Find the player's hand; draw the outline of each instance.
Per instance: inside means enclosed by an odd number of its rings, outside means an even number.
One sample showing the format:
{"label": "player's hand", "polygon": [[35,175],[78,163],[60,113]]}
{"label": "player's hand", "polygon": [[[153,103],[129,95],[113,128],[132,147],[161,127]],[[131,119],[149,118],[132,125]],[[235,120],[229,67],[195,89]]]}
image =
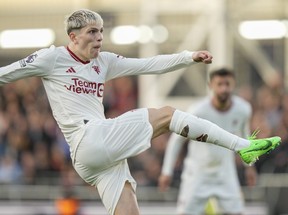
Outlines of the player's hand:
{"label": "player's hand", "polygon": [[160,177],[158,179],[158,187],[161,192],[167,191],[169,189],[171,181],[171,176],[164,175],[160,175]]}
{"label": "player's hand", "polygon": [[206,64],[211,64],[212,62],[213,56],[209,53],[211,52],[205,51],[197,51],[193,53],[192,58],[195,62],[202,62]]}

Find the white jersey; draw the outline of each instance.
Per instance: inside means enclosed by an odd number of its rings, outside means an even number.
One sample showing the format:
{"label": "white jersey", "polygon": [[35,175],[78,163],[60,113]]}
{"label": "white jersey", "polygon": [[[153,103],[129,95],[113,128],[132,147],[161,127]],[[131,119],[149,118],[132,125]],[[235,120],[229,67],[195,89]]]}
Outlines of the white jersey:
{"label": "white jersey", "polygon": [[[250,104],[239,97],[233,95],[232,100],[232,106],[228,111],[222,112],[218,111],[212,106],[211,99],[207,97],[195,107],[196,106],[192,106],[187,110],[194,115],[212,122],[216,124],[220,127],[229,132],[242,137],[247,138],[251,129],[249,125],[252,112]],[[193,141],[189,141],[188,153],[185,159],[185,169],[188,169],[197,175],[198,174],[217,174],[226,177],[229,172],[235,166],[234,157],[234,152],[225,148],[215,145],[207,143]],[[172,174],[174,163],[178,153],[182,145],[186,140],[185,138],[173,133],[169,141],[165,157],[163,168],[163,173],[170,175]]]}
{"label": "white jersey", "polygon": [[[181,177],[182,178],[178,202],[178,211],[181,215],[183,213],[203,214],[205,204],[210,196],[215,196],[223,208],[226,212],[234,212],[237,214],[243,210],[243,202],[241,195],[240,187],[234,159],[234,152],[225,148],[215,145],[207,143],[194,141],[190,141],[188,147],[188,151],[184,161],[184,168]],[[233,95],[232,100],[232,105],[229,110],[222,112],[215,109],[212,104],[211,99],[207,97],[195,107],[191,106],[187,111],[201,118],[206,119],[216,124],[229,132],[242,137],[248,137],[250,130],[249,124],[252,111],[250,104],[239,97]],[[176,160],[181,148],[187,140],[179,135],[173,133],[170,137],[166,151],[162,170],[162,174],[168,175],[172,175]]]}
{"label": "white jersey", "polygon": [[[230,177],[238,177],[235,173],[235,167],[234,156],[235,152],[219,146],[211,144],[194,142],[192,141],[188,148],[188,153],[187,158],[185,161],[185,169],[193,169],[195,172],[195,174],[212,174],[215,178],[215,174],[219,176],[219,180],[224,180]],[[247,138],[250,133],[250,127],[249,125],[252,112],[250,104],[239,97],[233,95],[232,100],[232,104],[231,108],[227,111],[223,112],[216,110],[212,105],[210,98],[207,98],[195,108],[190,108],[189,112],[190,112],[197,116],[208,120],[216,124],[220,127],[227,131],[243,138]]]}
{"label": "white jersey", "polygon": [[194,63],[192,59],[192,52],[185,51],[179,54],[165,55],[161,55],[149,58],[135,59],[129,58],[125,58],[116,54],[107,52],[101,52],[97,58],[86,62],[81,61],[78,57],[65,47],[59,47],[51,46],[50,48],[42,49],[19,61],[4,67],[0,67],[0,86],[25,77],[37,76],[41,77],[50,103],[53,114],[69,145],[71,150],[72,156],[83,136],[85,130],[81,128],[91,119],[105,119],[104,110],[102,102],[104,90],[105,82],[114,78],[123,76],[147,74],[159,74],[171,71],[188,66]]}

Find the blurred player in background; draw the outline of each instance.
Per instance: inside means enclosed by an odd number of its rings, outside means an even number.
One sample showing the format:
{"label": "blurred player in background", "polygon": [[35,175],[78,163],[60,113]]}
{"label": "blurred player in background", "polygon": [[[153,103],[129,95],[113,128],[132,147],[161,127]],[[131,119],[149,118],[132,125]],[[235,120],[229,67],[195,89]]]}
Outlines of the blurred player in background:
{"label": "blurred player in background", "polygon": [[[205,214],[205,206],[211,196],[217,200],[217,204],[220,208],[221,214],[232,215],[238,215],[243,214],[244,208],[244,201],[242,196],[235,163],[235,157],[233,152],[224,148],[216,147],[215,145],[203,143],[196,143],[196,141],[189,141],[188,150],[184,163],[184,167],[181,179],[180,191],[178,199],[178,215],[201,215]],[[225,68],[213,71],[209,75],[209,87],[213,96],[208,96],[195,106],[192,106],[187,110],[194,115],[208,120],[218,125],[222,128],[234,134],[244,137],[248,137],[250,133],[250,121],[252,110],[250,104],[240,97],[233,95],[235,84],[235,76],[233,72]],[[159,178],[159,186],[162,191],[166,191],[172,180],[173,171],[176,160],[181,148],[186,141],[186,139],[176,134],[172,134],[169,140],[164,159],[162,174]],[[246,174],[247,184],[251,186],[256,184],[256,171],[254,167],[246,165]]]}
{"label": "blurred player in background", "polygon": [[5,67],[0,67],[0,85],[6,84],[27,77],[36,76],[41,77],[54,116],[70,148],[73,165],[78,174],[89,184],[96,187],[104,205],[110,215],[136,215],[140,214],[135,193],[136,183],[132,177],[127,162],[127,158],[137,155],[150,147],[151,139],[170,131],[180,134],[190,139],[196,139],[203,136],[202,140],[238,152],[246,163],[253,163],[260,156],[275,148],[281,141],[281,137],[274,137],[265,139],[249,140],[239,137],[226,131],[212,123],[168,106],[160,108],[143,108],[130,111],[112,119],[106,119],[104,114],[103,97],[105,82],[115,78],[134,75],[153,74],[160,74],[187,67],[199,62],[210,64],[213,56],[207,51],[198,51],[194,52],[186,51],[177,54],[161,55],[148,58],[126,58],[110,52],[100,52],[103,39],[103,20],[99,14],[89,10],[84,9],[76,11],[69,15],[65,21],[66,31],[70,39],[67,46],[51,47],[37,51],[26,58]]}

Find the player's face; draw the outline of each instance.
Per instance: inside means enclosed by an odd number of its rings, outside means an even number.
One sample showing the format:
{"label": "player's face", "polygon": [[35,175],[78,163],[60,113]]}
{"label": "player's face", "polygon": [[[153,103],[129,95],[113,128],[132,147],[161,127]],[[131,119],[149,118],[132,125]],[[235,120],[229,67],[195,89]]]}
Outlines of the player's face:
{"label": "player's face", "polygon": [[77,53],[82,60],[87,61],[94,58],[97,58],[100,52],[101,46],[102,46],[103,36],[103,25],[92,24],[88,25],[80,30],[76,32],[76,34],[74,42],[77,47]]}
{"label": "player's face", "polygon": [[211,80],[210,85],[210,89],[212,90],[213,94],[213,95],[217,100],[220,103],[224,103],[228,102],[231,97],[233,91],[235,86],[235,82],[233,77],[229,76],[216,76]]}

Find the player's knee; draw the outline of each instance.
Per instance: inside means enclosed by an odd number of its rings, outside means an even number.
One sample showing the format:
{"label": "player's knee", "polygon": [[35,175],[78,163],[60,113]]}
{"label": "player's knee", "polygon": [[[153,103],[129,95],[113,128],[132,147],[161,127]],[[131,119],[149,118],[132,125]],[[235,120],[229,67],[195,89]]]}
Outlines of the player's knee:
{"label": "player's knee", "polygon": [[161,112],[162,113],[166,115],[166,116],[171,118],[175,110],[176,109],[170,106],[165,106],[159,109]]}
{"label": "player's knee", "polygon": [[172,116],[175,110],[176,109],[170,106],[163,106],[165,107],[157,108],[149,108],[149,112],[152,117],[150,118],[156,118],[157,120],[162,119],[167,119],[172,118]]}
{"label": "player's knee", "polygon": [[169,106],[166,106],[158,109],[154,109],[156,108],[149,109],[149,120],[153,128],[154,134],[153,132],[153,137],[159,136],[160,135],[164,133],[169,131],[169,127],[173,114],[175,110],[174,108]]}

